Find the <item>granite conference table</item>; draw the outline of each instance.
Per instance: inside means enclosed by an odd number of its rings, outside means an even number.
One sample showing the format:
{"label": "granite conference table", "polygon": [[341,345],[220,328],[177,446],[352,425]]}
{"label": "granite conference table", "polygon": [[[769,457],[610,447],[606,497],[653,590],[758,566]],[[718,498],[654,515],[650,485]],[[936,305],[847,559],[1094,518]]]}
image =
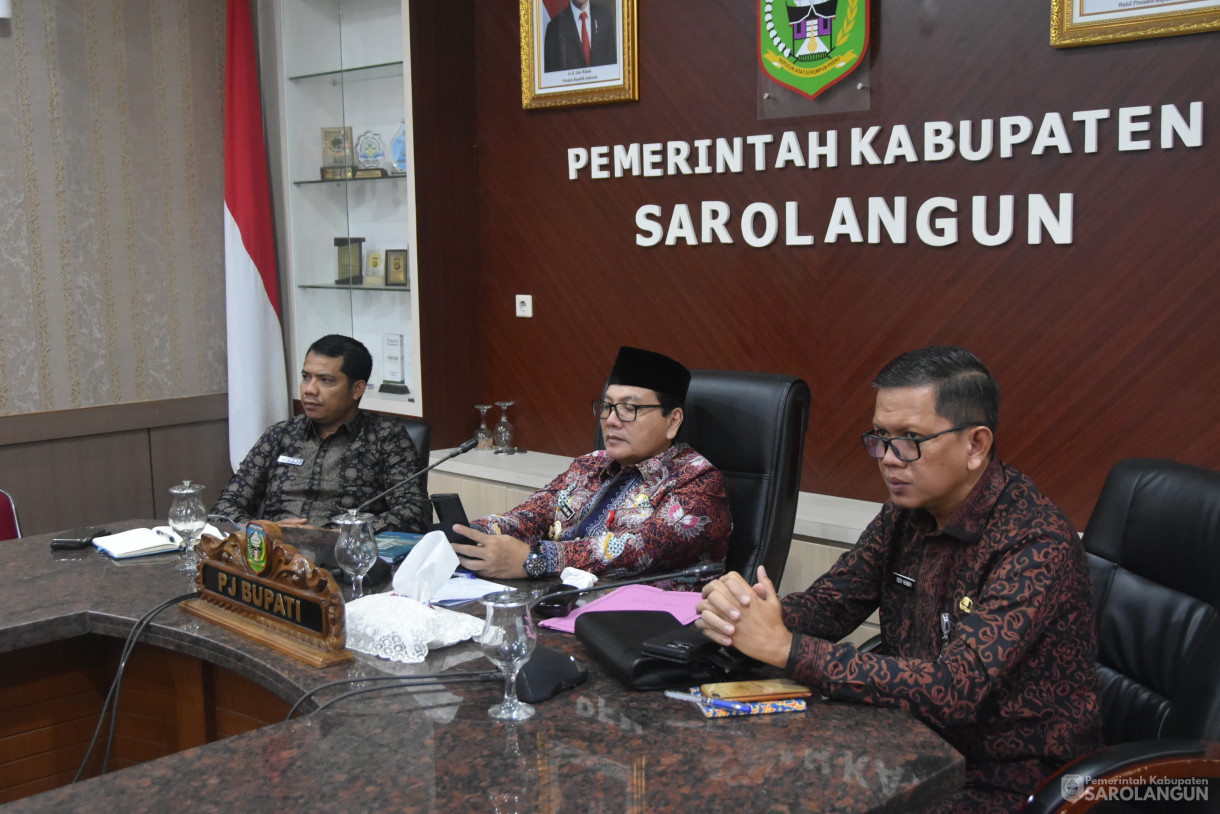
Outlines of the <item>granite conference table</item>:
{"label": "granite conference table", "polygon": [[[288,811],[699,811],[910,811],[963,783],[964,759],[927,727],[901,711],[817,701],[806,712],[707,720],[691,705],[626,689],[589,659],[576,639],[542,629],[539,641],[580,656],[591,669],[587,683],[538,704],[534,718],[514,725],[492,721],[486,711],[503,692],[500,681],[367,693],[285,722],[284,713],[302,694],[328,681],[351,677],[484,670],[490,665],[470,643],[434,651],[423,665],[401,665],[358,654],[356,661],[316,670],[170,606],[153,620],[133,654],[163,654],[169,661],[144,668],[144,678],[125,678],[121,712],[133,718],[155,716],[157,680],[203,674],[204,705],[239,709],[244,701],[267,713],[227,714],[229,723],[216,724],[198,704],[183,706],[184,683],[171,685],[164,756],[132,754],[108,774],[14,800],[1,808],[7,812],[199,810],[233,812]],[[61,783],[70,780],[93,728],[123,640],[142,613],[190,588],[172,553],[117,562],[93,550],[53,552],[47,535],[0,543],[5,569],[0,586],[0,745],[0,777],[18,789],[42,755],[59,754]],[[35,730],[83,694],[64,676],[92,668],[92,704],[75,723],[61,721],[56,743],[38,745],[36,733],[14,734],[21,721],[35,720]],[[132,744],[156,739],[128,721],[118,727]],[[79,732],[73,745],[62,746],[68,730]],[[328,689],[317,696],[322,703],[340,691]],[[156,524],[134,521],[110,528]]]}

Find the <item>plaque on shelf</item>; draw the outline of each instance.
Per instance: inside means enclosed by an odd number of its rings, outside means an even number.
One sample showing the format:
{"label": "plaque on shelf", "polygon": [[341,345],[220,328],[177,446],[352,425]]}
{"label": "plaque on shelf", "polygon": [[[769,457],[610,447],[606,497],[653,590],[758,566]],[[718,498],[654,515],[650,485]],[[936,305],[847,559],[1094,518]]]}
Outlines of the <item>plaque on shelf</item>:
{"label": "plaque on shelf", "polygon": [[388,172],[383,168],[366,168],[362,169],[357,169],[354,174],[354,179],[384,178],[388,176]]}
{"label": "plaque on shelf", "polygon": [[334,166],[332,167],[323,167],[320,170],[322,181],[353,179],[354,175],[354,168],[350,166]]}
{"label": "plaque on shelf", "polygon": [[360,237],[335,237],[334,244],[337,248],[338,275],[334,283],[341,285],[363,285],[363,267],[362,244],[366,238]]}
{"label": "plaque on shelf", "polygon": [[379,392],[386,392],[403,395],[411,393],[405,383],[405,366],[403,356],[403,334],[383,334],[383,381],[378,388]]}
{"label": "plaque on shelf", "polygon": [[385,275],[381,252],[377,251],[371,251],[368,257],[363,284],[368,287],[383,287],[385,284]]}
{"label": "plaque on shelf", "polygon": [[352,133],[352,127],[324,127],[322,131],[322,167],[344,167],[354,164]]}
{"label": "plaque on shelf", "polygon": [[366,131],[359,136],[356,142],[356,162],[361,169],[368,169],[381,168],[385,158],[385,145],[380,135],[372,131]]}
{"label": "plaque on shelf", "polygon": [[385,252],[386,275],[385,286],[390,287],[407,287],[409,283],[406,249],[391,249]]}

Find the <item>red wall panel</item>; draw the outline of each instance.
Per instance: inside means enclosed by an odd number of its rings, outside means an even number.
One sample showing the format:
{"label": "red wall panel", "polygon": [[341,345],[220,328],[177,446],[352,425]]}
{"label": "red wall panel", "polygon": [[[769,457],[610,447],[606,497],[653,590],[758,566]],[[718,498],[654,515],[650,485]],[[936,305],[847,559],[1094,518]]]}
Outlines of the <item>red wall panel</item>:
{"label": "red wall panel", "polygon": [[[996,4],[948,0],[874,4],[867,112],[758,120],[754,3],[639,1],[640,101],[631,103],[539,111],[521,110],[517,4],[477,3],[472,47],[477,139],[477,207],[470,231],[478,253],[470,327],[477,379],[471,400],[510,399],[521,446],[567,455],[588,451],[595,428],[587,408],[621,343],[664,350],[692,367],[756,369],[797,374],[809,381],[815,397],[802,479],[805,491],[883,500],[884,486],[857,441],[872,419],[871,377],[890,357],[927,343],[953,343],[972,349],[994,370],[1004,393],[999,440],[1001,456],[1025,470],[1083,526],[1108,468],[1119,458],[1144,454],[1213,466],[1220,455],[1220,398],[1216,384],[1220,287],[1216,283],[1220,167],[1212,141],[1220,105],[1220,36],[1216,33],[1061,50],[1049,47],[1049,1]],[[567,148],[771,134],[838,131],[840,166],[656,178],[567,179]],[[905,124],[919,146],[923,123],[1028,115],[1036,127],[1050,110],[1062,114],[1075,152],[1034,157],[1026,143],[1013,157],[852,167],[847,161],[851,127],[882,127],[873,147],[882,153],[894,125]],[[736,217],[750,202],[800,203],[802,231],[815,235],[814,246],[784,246],[748,247],[733,222],[734,245],[636,246],[635,210],[644,204],[691,206],[726,201]],[[1204,104],[1204,143],[1200,148],[1119,152],[1116,137],[1119,107],[1173,104],[1185,113],[1193,100]],[[906,196],[913,214],[907,244],[822,241],[834,199],[850,196],[861,213],[869,196]],[[1026,243],[1024,201],[1033,192],[1054,201],[1064,192],[1075,195],[1072,244]],[[1017,196],[1016,235],[1000,247],[981,246],[970,237],[970,197]],[[959,241],[947,247],[926,246],[914,235],[914,209],[936,194],[958,199]],[[1083,152],[1083,129],[1071,112],[1109,109],[1096,153]],[[518,292],[534,295],[534,318],[514,319],[511,302]],[[850,78],[831,93],[858,93]],[[1147,136],[1157,145],[1159,115]]]}

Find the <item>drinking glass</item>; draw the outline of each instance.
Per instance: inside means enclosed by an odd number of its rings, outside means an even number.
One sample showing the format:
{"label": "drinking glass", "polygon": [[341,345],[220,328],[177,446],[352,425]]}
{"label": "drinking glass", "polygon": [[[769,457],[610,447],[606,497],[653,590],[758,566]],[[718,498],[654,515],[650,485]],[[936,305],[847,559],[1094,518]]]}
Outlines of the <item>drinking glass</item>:
{"label": "drinking glass", "polygon": [[488,404],[478,404],[474,406],[480,413],[480,424],[476,432],[476,437],[478,441],[478,449],[483,450],[492,450],[494,447],[494,442],[493,435],[487,424],[487,413],[492,405]]}
{"label": "drinking glass", "polygon": [[198,571],[198,562],[194,546],[196,540],[205,526],[207,513],[201,499],[204,485],[185,480],[180,484],[169,488],[173,498],[168,515],[168,524],[181,539],[184,555],[178,566],[179,571],[190,573]]}
{"label": "drinking glass", "polygon": [[513,439],[513,426],[509,421],[507,416],[508,408],[514,405],[514,401],[498,401],[494,403],[501,408],[501,416],[493,428],[494,438],[494,452],[498,454],[510,454],[514,452]]}
{"label": "drinking glass", "polygon": [[345,514],[332,519],[340,528],[340,533],[334,549],[335,560],[340,567],[352,580],[353,585],[352,600],[363,597],[363,578],[373,565],[378,557],[378,548],[371,529],[371,522],[374,517],[371,513],[352,510]]}
{"label": "drinking glass", "polygon": [[519,701],[516,692],[516,678],[521,667],[529,658],[535,646],[537,634],[529,609],[531,595],[520,591],[504,591],[486,595],[481,601],[486,609],[485,625],[479,639],[484,655],[505,674],[504,701],[488,709],[490,717],[501,720],[524,720],[533,716],[535,709],[532,705]]}

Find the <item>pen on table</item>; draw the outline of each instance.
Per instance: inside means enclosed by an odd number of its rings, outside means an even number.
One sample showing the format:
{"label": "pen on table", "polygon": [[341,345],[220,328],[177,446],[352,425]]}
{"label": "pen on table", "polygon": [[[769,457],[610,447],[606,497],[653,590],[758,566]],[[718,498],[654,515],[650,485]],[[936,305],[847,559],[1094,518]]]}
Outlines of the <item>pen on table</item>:
{"label": "pen on table", "polygon": [[666,690],[665,695],[670,698],[694,703],[704,706],[740,712],[750,712],[751,708],[748,704],[721,699],[696,696],[688,693]]}

